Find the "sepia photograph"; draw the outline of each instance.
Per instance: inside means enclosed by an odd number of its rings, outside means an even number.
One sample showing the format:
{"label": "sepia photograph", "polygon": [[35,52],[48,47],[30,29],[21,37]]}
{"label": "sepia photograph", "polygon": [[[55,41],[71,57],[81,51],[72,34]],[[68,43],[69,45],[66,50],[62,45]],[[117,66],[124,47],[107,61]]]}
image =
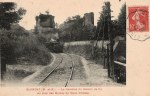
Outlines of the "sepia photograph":
{"label": "sepia photograph", "polygon": [[44,1],[40,1],[28,2],[21,1],[13,2],[0,2],[0,24],[1,46],[0,50],[1,58],[1,87],[126,87],[126,19],[126,1],[122,0],[116,0],[116,2],[107,1],[103,0],[96,0],[94,1],[90,0],[86,1],[72,0],[73,1],[61,0],[55,1],[49,0]]}
{"label": "sepia photograph", "polygon": [[150,16],[149,12],[150,4],[150,0],[23,0],[0,0],[0,96],[45,96],[49,95],[66,96],[119,96],[150,96],[149,87],[150,89],[150,61],[149,57],[150,51]]}

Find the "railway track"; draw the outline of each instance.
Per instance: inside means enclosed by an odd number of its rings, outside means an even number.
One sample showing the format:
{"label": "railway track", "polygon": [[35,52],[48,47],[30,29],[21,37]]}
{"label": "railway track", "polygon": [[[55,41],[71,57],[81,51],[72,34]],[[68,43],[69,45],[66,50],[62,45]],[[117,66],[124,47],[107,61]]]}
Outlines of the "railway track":
{"label": "railway track", "polygon": [[53,68],[43,80],[41,80],[37,86],[44,82],[54,71],[62,62],[63,60],[63,56],[61,60],[58,64],[58,65]]}
{"label": "railway track", "polygon": [[[42,81],[41,79],[37,85],[38,86],[51,86],[51,85],[56,87],[58,85],[59,85],[58,87],[67,87],[69,83],[72,78],[74,69],[74,62],[72,56],[68,54],[63,54],[65,53],[61,54],[59,55],[61,55],[61,59],[60,62],[53,64],[56,66],[52,66],[54,67],[50,69],[52,70],[44,70],[47,71],[47,75],[44,76],[42,75],[36,78],[41,78],[42,76]],[[69,60],[70,60],[70,62],[66,62]]]}
{"label": "railway track", "polygon": [[74,69],[74,62],[72,57],[70,56],[72,55],[67,54],[69,55],[72,61],[72,68],[70,76],[65,85],[66,88],[69,82],[72,78]]}

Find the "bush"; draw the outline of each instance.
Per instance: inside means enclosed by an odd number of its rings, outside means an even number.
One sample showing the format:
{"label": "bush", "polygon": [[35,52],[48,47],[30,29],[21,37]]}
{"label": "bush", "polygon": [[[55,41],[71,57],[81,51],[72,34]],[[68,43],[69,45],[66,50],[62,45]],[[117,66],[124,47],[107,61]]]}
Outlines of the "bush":
{"label": "bush", "polygon": [[83,43],[85,42],[81,42],[84,44],[82,44],[79,42],[75,44],[72,42],[70,44],[66,44],[64,47],[64,52],[67,53],[78,55],[84,57],[86,59],[94,61],[99,64],[103,64],[103,59],[105,54],[106,56],[106,49],[104,48],[102,53],[102,51],[101,47],[95,46],[94,47],[94,42],[90,42],[90,45],[89,43],[85,44],[87,42]]}
{"label": "bush", "polygon": [[90,45],[67,45],[69,46],[64,46],[64,52],[67,53],[78,55],[82,56],[87,59],[90,59],[92,55],[92,46]]}
{"label": "bush", "polygon": [[8,64],[17,63],[21,63],[18,61],[26,62],[34,64],[40,64],[45,65],[49,63],[51,59],[51,55],[49,53],[48,49],[41,43],[43,42],[39,42],[38,38],[34,34],[30,33],[23,28],[19,26],[17,27],[15,27],[10,30],[1,30],[0,34],[1,36],[1,42],[2,40],[1,46],[1,50],[2,64]]}

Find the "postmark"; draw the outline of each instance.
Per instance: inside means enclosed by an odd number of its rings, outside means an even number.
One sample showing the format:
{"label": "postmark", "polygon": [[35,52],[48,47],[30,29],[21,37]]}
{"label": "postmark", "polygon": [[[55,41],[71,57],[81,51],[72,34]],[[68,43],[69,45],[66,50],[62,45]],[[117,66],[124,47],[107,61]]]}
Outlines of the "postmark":
{"label": "postmark", "polygon": [[135,40],[144,41],[150,38],[150,34],[149,29],[150,31],[149,20],[149,6],[127,6],[127,21],[126,19],[127,24],[126,27],[127,25],[126,29],[127,27],[126,31],[127,29],[127,33],[131,38],[131,39]]}

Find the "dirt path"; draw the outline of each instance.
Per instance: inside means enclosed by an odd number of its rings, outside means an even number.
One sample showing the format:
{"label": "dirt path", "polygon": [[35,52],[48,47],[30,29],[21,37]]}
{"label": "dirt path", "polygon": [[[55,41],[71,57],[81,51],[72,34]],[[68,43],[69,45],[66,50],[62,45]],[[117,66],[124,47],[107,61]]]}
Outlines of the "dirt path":
{"label": "dirt path", "polygon": [[[86,76],[81,76],[86,78],[82,79],[76,79],[76,77],[74,77],[72,81],[71,81],[69,85],[71,86],[69,87],[100,87],[104,86],[107,87],[112,86],[116,87],[114,86],[120,87],[118,86],[122,87],[125,86],[125,85],[117,83],[110,78],[108,76],[107,69],[103,69],[103,66],[99,64],[97,64],[94,62],[88,61],[84,58],[80,56],[74,55],[71,56],[77,59],[75,60],[79,63],[76,63],[81,66],[77,68],[79,69],[77,70],[83,71],[84,69],[84,73],[81,74]],[[80,74],[82,73],[77,73]]]}
{"label": "dirt path", "polygon": [[[74,68],[73,75],[70,81],[69,82],[67,87],[91,87],[112,86],[125,86],[125,85],[114,82],[111,78],[108,78],[107,69],[103,69],[103,66],[100,64],[95,64],[95,62],[88,61],[84,58],[80,56],[71,54],[71,56],[74,62]],[[34,73],[35,74],[30,75],[22,80],[23,81],[18,83],[23,84],[20,86],[32,86],[39,83],[36,79],[40,79],[37,77],[42,76],[43,76],[44,79],[44,73],[47,74],[45,70],[48,68],[52,68],[52,66],[54,66],[61,61],[61,56],[63,56],[63,60],[62,63],[57,69],[54,73],[55,73],[52,77],[51,76],[45,85],[44,83],[44,86],[55,87],[64,87],[64,85],[62,85],[62,81],[66,82],[64,81],[67,79],[63,77],[67,76],[67,75],[64,74],[68,74],[68,75],[68,77],[70,73],[65,73],[70,71],[66,71],[69,70],[70,70],[71,66],[70,67],[72,60],[71,62],[71,58],[67,54],[61,53],[61,55],[59,54],[53,54],[53,56],[54,58],[52,63],[47,66],[42,67],[42,68]],[[61,70],[62,68],[63,70],[63,71]],[[51,85],[46,85],[49,84]],[[17,83],[16,81],[15,83]],[[42,81],[42,78],[41,79]]]}
{"label": "dirt path", "polygon": [[112,79],[108,77],[108,70],[107,69],[103,69],[103,66],[99,64],[95,64],[95,62],[87,62],[83,57],[82,59],[82,63],[83,61],[84,65],[85,63],[88,68],[87,71],[88,69],[88,73],[89,75],[87,84],[84,86],[89,87],[102,87],[100,86],[111,87],[111,86],[116,87],[114,86],[119,87],[119,86],[122,87],[126,86],[120,83],[117,83]]}

